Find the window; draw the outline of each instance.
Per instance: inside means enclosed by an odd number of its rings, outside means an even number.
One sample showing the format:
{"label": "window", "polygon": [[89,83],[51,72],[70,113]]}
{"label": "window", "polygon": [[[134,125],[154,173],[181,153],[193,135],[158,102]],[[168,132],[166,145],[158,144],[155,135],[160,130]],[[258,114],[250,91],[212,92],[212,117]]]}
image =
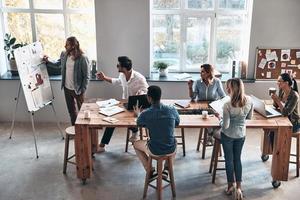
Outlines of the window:
{"label": "window", "polygon": [[46,54],[55,59],[58,58],[65,45],[65,39],[70,36],[75,36],[79,40],[81,48],[90,59],[96,59],[96,42],[95,25],[94,4],[94,0],[15,0],[0,0],[1,4],[2,26],[4,30],[3,36],[6,33],[10,33],[17,38],[17,42],[30,43],[37,41],[41,41],[43,45],[45,54]]}
{"label": "window", "polygon": [[153,0],[151,7],[151,46],[152,50],[151,55],[152,64],[156,61],[162,61],[169,64],[169,71],[180,72],[198,72],[201,64],[206,63],[210,63],[214,65],[218,71],[224,74],[231,74],[231,66],[233,60],[245,61],[248,57],[251,9],[250,0]]}

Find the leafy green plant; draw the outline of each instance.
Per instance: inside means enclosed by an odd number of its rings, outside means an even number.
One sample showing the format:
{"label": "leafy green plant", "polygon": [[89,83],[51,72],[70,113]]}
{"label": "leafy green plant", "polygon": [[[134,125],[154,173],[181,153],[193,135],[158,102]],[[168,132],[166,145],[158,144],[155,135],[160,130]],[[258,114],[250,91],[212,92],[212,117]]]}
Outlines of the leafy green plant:
{"label": "leafy green plant", "polygon": [[7,56],[8,60],[13,60],[15,59],[14,54],[14,50],[20,47],[22,47],[28,44],[24,43],[16,43],[16,38],[11,35],[12,34],[6,33],[4,37],[4,50],[7,51]]}
{"label": "leafy green plant", "polygon": [[153,67],[159,70],[167,69],[169,65],[168,63],[163,62],[159,61],[155,61],[153,65]]}

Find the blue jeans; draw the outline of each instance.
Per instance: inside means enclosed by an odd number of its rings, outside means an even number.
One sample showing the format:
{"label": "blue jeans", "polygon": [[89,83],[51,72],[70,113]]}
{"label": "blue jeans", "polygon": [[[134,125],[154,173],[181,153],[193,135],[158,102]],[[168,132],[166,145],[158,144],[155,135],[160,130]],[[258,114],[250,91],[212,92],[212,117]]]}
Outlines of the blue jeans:
{"label": "blue jeans", "polygon": [[225,163],[227,179],[227,182],[231,183],[236,182],[241,182],[242,180],[242,172],[241,155],[242,149],[245,141],[245,137],[241,138],[232,138],[227,136],[223,133],[221,133],[221,141],[223,148],[225,156]]}

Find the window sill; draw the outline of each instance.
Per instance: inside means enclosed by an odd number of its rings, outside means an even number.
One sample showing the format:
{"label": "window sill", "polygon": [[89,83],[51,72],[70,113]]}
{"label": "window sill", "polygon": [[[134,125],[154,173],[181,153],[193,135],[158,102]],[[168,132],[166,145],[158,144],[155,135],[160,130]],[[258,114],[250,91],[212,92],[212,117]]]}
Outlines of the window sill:
{"label": "window sill", "polygon": [[[19,76],[12,76],[11,73],[7,72],[6,73],[1,76],[0,75],[0,80],[20,80]],[[50,81],[61,81],[61,75],[51,75],[53,76],[49,76]],[[96,77],[94,78],[90,78],[90,81],[99,81],[101,80],[97,80]]]}
{"label": "window sill", "polygon": [[[183,73],[169,72],[167,76],[168,77],[159,77],[159,73],[155,72],[152,72],[150,76],[151,77],[147,77],[147,81],[152,82],[186,82],[191,79],[194,80],[196,80],[200,78],[200,73],[194,72],[196,73],[187,73],[191,75],[191,77],[183,79],[178,79],[176,76]],[[230,78],[230,74],[221,74],[220,76],[216,76],[221,79],[222,82],[226,82]],[[254,83],[255,81],[255,79],[242,79],[244,83]]]}
{"label": "window sill", "polygon": [[[148,82],[186,82],[191,79],[194,80],[195,80],[199,79],[200,75],[199,73],[187,73],[191,75],[191,77],[183,79],[179,79],[175,76],[180,74],[182,73],[174,73],[172,72],[168,73],[167,77],[159,77],[159,73],[152,72],[150,76],[146,78]],[[8,72],[0,76],[0,80],[20,80],[19,76],[13,76]],[[53,76],[50,76],[50,80],[53,81],[61,81],[61,75],[57,75]],[[253,79],[243,79],[243,82],[246,83],[253,83],[256,81]],[[222,82],[224,82],[229,78],[228,75],[224,74],[226,75],[223,74],[221,78]],[[95,78],[90,78],[90,81],[101,81]]]}

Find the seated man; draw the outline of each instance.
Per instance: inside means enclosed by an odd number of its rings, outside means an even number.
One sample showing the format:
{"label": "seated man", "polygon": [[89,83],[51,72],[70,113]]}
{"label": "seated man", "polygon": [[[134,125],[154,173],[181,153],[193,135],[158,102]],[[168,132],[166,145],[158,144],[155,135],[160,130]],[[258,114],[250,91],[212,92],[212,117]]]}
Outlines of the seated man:
{"label": "seated man", "polygon": [[[134,144],[134,148],[138,157],[141,161],[146,171],[147,169],[147,162],[149,158],[149,154],[160,155],[164,155],[172,153],[176,150],[176,140],[174,136],[174,128],[178,125],[180,121],[178,112],[174,107],[168,106],[160,103],[161,95],[161,89],[157,86],[149,86],[147,94],[147,98],[152,107],[145,110],[139,114],[140,109],[136,107],[135,111],[138,116],[137,121],[137,125],[145,127],[149,130],[149,137],[150,137],[148,141],[142,140],[136,141]],[[168,175],[168,167],[165,163],[163,175]],[[155,174],[155,168],[152,168],[151,175],[152,179]]]}
{"label": "seated man", "polygon": [[[123,90],[122,99],[126,99],[130,96],[144,94],[148,91],[147,90],[148,85],[144,76],[138,72],[132,69],[132,61],[126,56],[119,56],[118,59],[117,69],[120,74],[118,78],[112,78],[107,76],[102,72],[97,73],[97,77],[98,79],[106,81],[113,84],[114,85],[121,85]],[[101,142],[99,145],[99,148],[98,153],[106,151],[105,150],[105,146],[109,143],[111,138],[114,131],[114,127],[110,127],[105,129]],[[129,140],[133,142],[137,140],[137,136],[138,130],[137,128],[130,128],[133,134],[132,135]]]}

